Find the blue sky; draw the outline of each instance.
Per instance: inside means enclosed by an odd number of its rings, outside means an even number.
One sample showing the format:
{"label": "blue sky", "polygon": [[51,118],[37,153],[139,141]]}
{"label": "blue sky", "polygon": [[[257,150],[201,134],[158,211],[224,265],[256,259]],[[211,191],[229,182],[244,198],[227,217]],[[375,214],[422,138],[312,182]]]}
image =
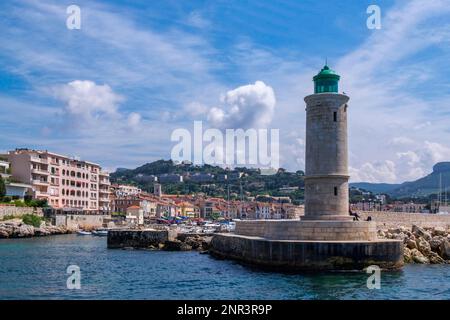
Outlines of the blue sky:
{"label": "blue sky", "polygon": [[[342,76],[340,88],[350,96],[349,136],[350,148],[350,171],[353,181],[396,182],[415,179],[429,172],[436,161],[450,160],[450,83],[448,79],[450,55],[450,0],[379,1],[183,1],[172,1],[70,1],[1,1],[0,6],[0,152],[21,147],[46,149],[98,162],[111,170],[118,167],[135,167],[149,161],[170,157],[172,131],[177,128],[192,128],[195,119],[217,127],[235,124],[244,127],[264,127],[280,129],[281,165],[291,170],[303,169],[305,117],[303,97],[312,91],[312,77],[322,66],[327,56],[331,67]],[[81,30],[66,29],[66,7],[76,3],[81,9]],[[366,9],[371,3],[381,7],[381,30],[368,30]],[[231,95],[245,98],[246,90],[257,94],[241,104],[238,114],[231,112],[232,105],[222,98]],[[276,102],[272,104],[263,98],[272,89]],[[263,82],[264,86],[255,86],[256,81]]]}

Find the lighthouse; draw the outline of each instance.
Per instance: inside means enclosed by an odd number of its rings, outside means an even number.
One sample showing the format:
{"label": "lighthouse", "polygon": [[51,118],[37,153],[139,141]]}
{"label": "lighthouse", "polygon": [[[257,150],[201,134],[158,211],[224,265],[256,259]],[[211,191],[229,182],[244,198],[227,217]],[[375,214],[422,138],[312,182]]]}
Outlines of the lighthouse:
{"label": "lighthouse", "polygon": [[305,97],[306,107],[306,139],[305,162],[305,215],[301,220],[337,220],[342,221],[353,220],[349,214],[348,169],[348,144],[347,133],[348,95],[338,93],[338,87],[340,76],[326,65],[313,77],[314,87],[314,93]]}
{"label": "lighthouse", "polygon": [[372,265],[376,265],[383,269],[397,269],[403,267],[403,241],[392,239],[377,239],[377,221],[353,221],[353,217],[349,215],[347,118],[349,96],[339,93],[339,75],[325,65],[314,78],[314,93],[305,97],[306,107],[305,191],[305,214],[299,220],[295,219],[278,220],[274,219],[236,221],[235,232],[225,234],[215,234],[211,240],[210,253],[217,257],[234,259],[279,270],[313,271],[326,270],[362,270]]}

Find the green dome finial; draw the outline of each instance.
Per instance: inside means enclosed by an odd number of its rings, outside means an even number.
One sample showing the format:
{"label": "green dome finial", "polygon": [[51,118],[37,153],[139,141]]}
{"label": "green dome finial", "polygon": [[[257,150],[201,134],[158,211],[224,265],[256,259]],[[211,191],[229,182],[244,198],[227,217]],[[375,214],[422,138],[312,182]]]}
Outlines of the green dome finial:
{"label": "green dome finial", "polygon": [[337,93],[338,91],[338,81],[339,83],[340,76],[328,67],[327,62],[327,58],[325,64],[325,65],[317,75],[313,77],[313,79],[315,86],[315,93],[321,93],[332,92]]}

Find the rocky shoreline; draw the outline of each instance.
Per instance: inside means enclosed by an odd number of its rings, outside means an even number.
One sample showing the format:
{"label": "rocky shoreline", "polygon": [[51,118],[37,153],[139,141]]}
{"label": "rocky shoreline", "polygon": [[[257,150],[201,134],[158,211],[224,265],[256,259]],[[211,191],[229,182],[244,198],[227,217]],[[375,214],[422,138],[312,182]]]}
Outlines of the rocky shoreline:
{"label": "rocky shoreline", "polygon": [[450,264],[450,229],[440,228],[429,228],[425,227],[423,228],[413,225],[411,229],[402,226],[386,230],[378,230],[378,236],[381,238],[402,240],[404,245],[404,263],[430,264]]}
{"label": "rocky shoreline", "polygon": [[0,239],[11,238],[24,238],[45,236],[63,234],[73,233],[73,230],[69,230],[64,227],[59,227],[42,223],[40,227],[36,227],[24,223],[19,219],[15,219],[4,222],[0,222]]}

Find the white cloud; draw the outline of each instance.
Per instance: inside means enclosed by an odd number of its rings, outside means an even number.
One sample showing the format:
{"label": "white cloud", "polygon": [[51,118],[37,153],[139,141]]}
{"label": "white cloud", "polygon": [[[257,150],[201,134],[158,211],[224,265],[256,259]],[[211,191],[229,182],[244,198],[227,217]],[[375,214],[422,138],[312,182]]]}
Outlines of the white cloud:
{"label": "white cloud", "polygon": [[272,88],[261,81],[257,81],[253,84],[245,85],[227,92],[221,99],[223,106],[210,108],[207,119],[214,126],[221,128],[263,128],[268,126],[272,119],[276,103],[274,91]]}
{"label": "white cloud", "polygon": [[142,117],[141,116],[141,115],[135,112],[133,112],[128,115],[128,125],[133,128],[137,127],[141,122]]}
{"label": "white cloud", "polygon": [[357,169],[350,166],[349,171],[352,181],[377,182],[384,182],[391,183],[396,182],[397,177],[396,174],[396,166],[394,162],[389,160],[384,161],[379,161],[371,163],[369,162],[364,163],[361,167]]}
{"label": "white cloud", "polygon": [[415,149],[402,152],[397,152],[395,159],[391,160],[366,162],[359,167],[350,167],[351,181],[360,182],[400,182],[416,180],[428,174],[432,171],[432,167],[438,162],[445,161],[450,161],[450,148],[439,143],[427,141],[417,144]]}
{"label": "white cloud", "polygon": [[391,146],[396,147],[410,146],[415,144],[415,141],[412,139],[407,137],[401,136],[397,137],[395,137],[390,140],[388,144]]}
{"label": "white cloud", "polygon": [[104,115],[111,116],[117,116],[118,112],[118,104],[124,100],[123,97],[113,92],[113,91],[109,85],[97,85],[95,82],[87,80],[75,80],[64,85],[58,86],[53,88],[53,92],[56,98],[64,102],[65,104],[64,111],[67,115],[79,117],[89,120],[100,117]]}
{"label": "white cloud", "polygon": [[198,11],[193,11],[188,15],[187,22],[188,24],[194,27],[199,28],[205,28],[210,26],[211,25],[210,21],[203,17],[203,15]]}

